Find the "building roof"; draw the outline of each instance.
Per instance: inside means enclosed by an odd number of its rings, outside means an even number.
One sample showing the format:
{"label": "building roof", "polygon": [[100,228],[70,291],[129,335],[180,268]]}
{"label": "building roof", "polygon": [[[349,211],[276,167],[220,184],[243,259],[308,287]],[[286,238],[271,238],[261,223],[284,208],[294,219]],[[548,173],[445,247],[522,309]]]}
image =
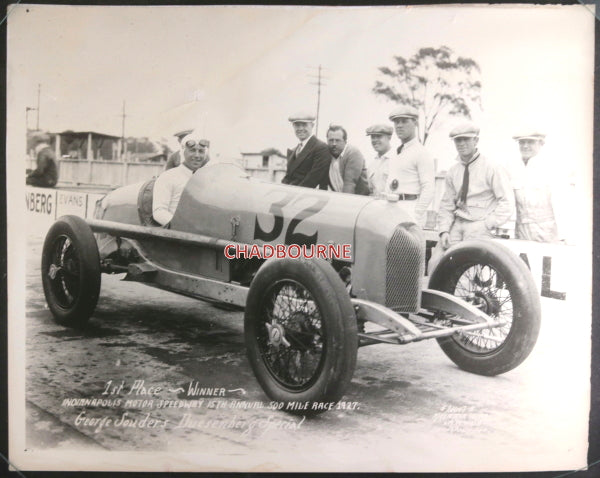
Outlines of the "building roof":
{"label": "building roof", "polygon": [[67,130],[56,134],[74,139],[86,139],[90,133],[94,138],[103,139],[110,139],[117,140],[121,138],[118,136],[110,135],[91,131],[77,132],[71,130]]}
{"label": "building roof", "polygon": [[268,148],[259,152],[241,152],[242,156],[278,156],[285,159],[287,157],[284,155],[278,150],[274,148]]}

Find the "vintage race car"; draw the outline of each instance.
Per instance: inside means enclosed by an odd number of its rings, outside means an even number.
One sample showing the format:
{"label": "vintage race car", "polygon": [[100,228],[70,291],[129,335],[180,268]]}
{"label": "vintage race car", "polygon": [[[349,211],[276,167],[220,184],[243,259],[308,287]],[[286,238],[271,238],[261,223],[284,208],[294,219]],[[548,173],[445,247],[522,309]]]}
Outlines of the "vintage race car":
{"label": "vintage race car", "polygon": [[[94,220],[68,216],[60,217],[46,235],[42,257],[42,282],[48,306],[59,323],[80,326],[93,314],[100,291],[101,273],[126,273],[125,278],[184,295],[244,308],[245,340],[249,362],[266,395],[278,402],[333,403],[342,397],[354,373],[358,347],[377,343],[402,344],[435,338],[449,358],[465,371],[492,376],[512,370],[528,356],[536,341],[540,324],[540,301],[531,274],[522,260],[502,245],[488,241],[466,242],[448,249],[426,283],[424,235],[402,203],[389,198],[380,199],[263,182],[231,164],[213,164],[196,171],[187,184],[169,228],[155,227],[151,217],[152,182],[127,186],[111,192],[98,202]],[[346,245],[351,255],[338,259],[302,258],[231,257],[234,251],[254,246],[296,245]]]}

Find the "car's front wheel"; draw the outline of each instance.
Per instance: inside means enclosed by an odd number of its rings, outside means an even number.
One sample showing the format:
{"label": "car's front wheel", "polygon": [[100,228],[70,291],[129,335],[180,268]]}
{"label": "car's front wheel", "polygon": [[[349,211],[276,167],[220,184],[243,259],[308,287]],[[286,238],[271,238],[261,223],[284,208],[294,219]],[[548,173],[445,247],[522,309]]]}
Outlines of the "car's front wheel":
{"label": "car's front wheel", "polygon": [[[341,280],[330,264],[322,260],[301,260],[284,259],[267,261],[259,270],[251,284],[247,300],[245,315],[245,337],[250,364],[265,393],[273,400],[284,404],[283,410],[304,414],[312,414],[325,411],[341,398],[353,375],[357,352],[357,333],[356,318],[348,295]],[[296,404],[302,404],[301,408],[296,408]]]}
{"label": "car's front wheel", "polygon": [[80,325],[86,322],[94,311],[98,300],[101,282],[101,276],[99,256],[96,241],[90,227],[82,218],[75,216],[64,216],[57,220],[47,233],[43,247],[41,271],[43,288],[47,303],[57,322],[64,325]]}
{"label": "car's front wheel", "polygon": [[[471,241],[454,246],[446,252],[430,278],[429,287],[455,295],[479,308],[485,313],[503,324],[494,328],[458,333],[437,340],[447,356],[461,368],[472,373],[491,376],[507,372],[522,363],[532,350],[538,337],[541,317],[541,309],[539,296],[530,272],[522,260],[507,248],[491,241]],[[446,317],[446,321],[451,325],[453,317]]]}

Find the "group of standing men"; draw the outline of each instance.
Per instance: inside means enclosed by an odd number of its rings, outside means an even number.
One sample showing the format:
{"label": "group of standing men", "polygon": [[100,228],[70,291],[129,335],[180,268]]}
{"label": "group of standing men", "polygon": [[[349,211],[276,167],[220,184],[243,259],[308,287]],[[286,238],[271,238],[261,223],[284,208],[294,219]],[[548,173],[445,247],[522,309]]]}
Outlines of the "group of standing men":
{"label": "group of standing men", "polygon": [[[456,163],[448,170],[445,180],[445,188],[438,212],[439,248],[444,249],[459,241],[494,237],[494,229],[503,225],[511,216],[514,202],[516,209],[515,237],[520,239],[555,243],[563,238],[558,226],[563,202],[552,173],[541,152],[545,136],[536,130],[525,131],[513,137],[518,142],[522,160],[508,174],[504,167],[489,160],[478,151],[479,128],[470,121],[456,126],[449,134],[458,154]],[[288,118],[300,143],[287,153],[287,171],[281,183],[361,195],[387,196],[399,200],[414,213],[415,221],[423,227],[427,219],[427,209],[433,200],[435,191],[435,159],[418,140],[418,110],[407,104],[393,110],[388,117],[394,126],[387,124],[372,125],[365,130],[377,155],[367,164],[360,150],[348,143],[347,131],[341,125],[330,125],[326,134],[327,144],[313,135],[315,116],[301,112]],[[154,190],[153,215],[158,224],[166,225],[170,221],[184,186],[193,172],[208,163],[209,142],[190,131],[184,131],[180,141],[181,147],[177,158],[170,158],[165,172],[157,179]],[[402,144],[392,152],[391,140],[394,130]]]}
{"label": "group of standing men", "polygon": [[[490,161],[478,151],[479,128],[472,123],[463,123],[449,132],[458,153],[457,162],[447,172],[444,192],[438,212],[439,243],[442,250],[463,240],[493,237],[493,231],[504,224],[511,217],[513,201],[516,206],[515,238],[545,242],[557,242],[564,239],[564,216],[565,202],[564,187],[541,151],[546,135],[535,130],[524,131],[513,137],[519,144],[521,160],[514,165],[509,176],[503,167]],[[329,125],[326,144],[313,135],[314,116],[302,112],[290,117],[299,144],[287,154],[287,170],[282,182],[287,184],[354,194],[382,196],[391,193],[412,210],[417,223],[423,227],[427,219],[427,210],[435,195],[435,159],[418,140],[418,109],[404,105],[393,110],[388,117],[393,124],[376,124],[365,130],[377,155],[367,164],[360,150],[348,143],[347,131],[340,125]],[[169,158],[165,172],[155,181],[153,201],[153,217],[160,225],[167,225],[170,221],[186,183],[193,173],[209,161],[209,143],[189,129],[178,134],[181,149]],[[39,133],[32,136],[37,158],[37,169],[27,173],[27,185],[54,187],[58,178],[56,162],[46,134]],[[402,144],[392,153],[391,140],[394,129]]]}
{"label": "group of standing men", "polygon": [[300,143],[293,149],[288,150],[288,158],[287,170],[282,182],[286,184],[364,195],[380,195],[386,192],[394,192],[403,201],[411,201],[417,221],[424,227],[427,208],[433,199],[435,184],[435,163],[433,158],[419,142],[416,133],[418,118],[417,110],[408,106],[403,106],[393,111],[390,117],[394,124],[396,132],[402,143],[393,162],[389,153],[392,127],[388,125],[375,125],[367,129],[367,135],[371,136],[373,146],[378,155],[372,164],[367,165],[363,156],[357,148],[348,143],[348,136],[345,129],[338,125],[330,125],[326,133],[327,143],[318,140],[312,132],[315,119],[313,115],[301,113],[291,116],[289,120]]}
{"label": "group of standing men", "polygon": [[[503,225],[511,216],[514,202],[517,211],[515,234],[518,239],[548,242],[556,242],[563,238],[557,226],[557,220],[561,206],[555,186],[548,173],[550,169],[539,154],[546,136],[534,130],[526,131],[513,137],[519,144],[522,160],[509,174],[504,167],[487,159],[478,151],[479,127],[468,121],[449,132],[458,153],[457,162],[447,171],[445,187],[438,214],[440,246],[443,250],[462,240],[492,238],[495,229]],[[418,140],[418,110],[406,105],[394,109],[388,117],[394,125],[377,124],[367,128],[366,132],[377,155],[368,165],[359,150],[348,143],[346,129],[332,124],[327,131],[327,144],[313,136],[314,116],[301,113],[288,118],[300,143],[287,154],[287,171],[282,183],[349,193],[380,196],[392,193],[413,211],[417,223],[424,227],[427,217],[427,210],[434,197],[436,160]],[[401,143],[394,153],[391,148],[391,140],[394,129]]]}

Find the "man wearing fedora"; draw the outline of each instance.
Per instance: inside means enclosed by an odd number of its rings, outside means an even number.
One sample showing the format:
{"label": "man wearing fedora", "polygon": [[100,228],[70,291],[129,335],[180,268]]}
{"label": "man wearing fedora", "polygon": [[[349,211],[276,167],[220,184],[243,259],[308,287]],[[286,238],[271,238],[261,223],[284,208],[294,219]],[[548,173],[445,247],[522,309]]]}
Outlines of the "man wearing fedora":
{"label": "man wearing fedora", "polygon": [[36,169],[28,173],[26,180],[27,185],[42,187],[54,187],[58,179],[58,173],[55,155],[49,144],[50,138],[48,134],[39,132],[33,135],[32,140],[36,155],[37,165]]}
{"label": "man wearing fedora", "polygon": [[287,184],[313,188],[327,189],[329,182],[329,171],[331,158],[327,144],[317,139],[312,133],[315,117],[311,114],[303,113],[299,113],[289,117],[289,120],[292,124],[296,136],[300,142],[294,149],[288,149],[287,154],[287,169],[286,174],[282,180],[282,184]]}
{"label": "man wearing fedora", "polygon": [[511,189],[508,175],[502,167],[493,163],[479,153],[477,147],[479,136],[479,128],[468,121],[454,128],[449,135],[454,142],[458,154],[457,163],[450,168],[446,176],[444,193],[440,204],[439,215],[439,231],[441,248],[445,251],[450,245],[464,240],[488,238],[493,237],[493,230],[506,222],[511,214]]}
{"label": "man wearing fedora", "polygon": [[412,201],[416,223],[423,227],[427,219],[427,208],[433,199],[435,191],[435,162],[433,157],[419,141],[416,132],[418,124],[418,109],[408,105],[404,105],[394,109],[388,117],[394,124],[395,131],[402,144],[397,150],[397,155],[389,163],[389,169],[386,188],[387,192],[398,194],[400,201]]}
{"label": "man wearing fedora", "polygon": [[[536,129],[526,128],[519,132],[512,138],[518,142],[521,158],[511,171],[515,196],[516,212],[515,235],[517,239],[545,242],[557,242],[563,239],[565,233],[563,208],[566,203],[565,199],[564,182],[560,180],[556,166],[541,152],[545,139],[545,134]],[[564,227],[558,227],[562,222]]]}
{"label": "man wearing fedora", "polygon": [[373,148],[377,154],[367,165],[369,186],[370,192],[373,196],[378,196],[384,193],[388,175],[389,162],[391,158],[391,137],[393,132],[393,128],[386,124],[376,124],[366,128],[366,135],[370,137],[371,143]]}

